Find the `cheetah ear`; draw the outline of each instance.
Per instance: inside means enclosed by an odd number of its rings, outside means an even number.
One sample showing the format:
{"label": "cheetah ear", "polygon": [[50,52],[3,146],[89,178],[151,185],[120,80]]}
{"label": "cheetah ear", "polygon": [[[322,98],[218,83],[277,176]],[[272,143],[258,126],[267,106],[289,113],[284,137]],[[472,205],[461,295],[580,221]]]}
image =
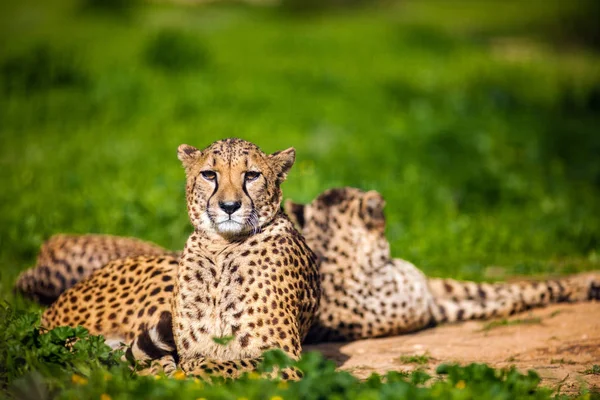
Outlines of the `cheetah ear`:
{"label": "cheetah ear", "polygon": [[383,209],[385,205],[385,201],[381,195],[376,191],[372,190],[365,193],[361,201],[361,215],[367,224],[373,226],[377,225],[381,226],[385,224],[385,218],[384,214]]}
{"label": "cheetah ear", "polygon": [[305,204],[294,203],[292,200],[288,199],[284,203],[284,210],[288,216],[295,226],[301,229],[305,226]]}
{"label": "cheetah ear", "polygon": [[181,144],[178,148],[178,158],[186,169],[190,167],[197,160],[201,154],[201,151],[194,147],[186,144]]}
{"label": "cheetah ear", "polygon": [[295,149],[292,147],[288,148],[288,149],[270,154],[268,157],[269,162],[271,166],[277,175],[277,184],[280,184],[285,181],[288,172],[294,164],[295,160]]}

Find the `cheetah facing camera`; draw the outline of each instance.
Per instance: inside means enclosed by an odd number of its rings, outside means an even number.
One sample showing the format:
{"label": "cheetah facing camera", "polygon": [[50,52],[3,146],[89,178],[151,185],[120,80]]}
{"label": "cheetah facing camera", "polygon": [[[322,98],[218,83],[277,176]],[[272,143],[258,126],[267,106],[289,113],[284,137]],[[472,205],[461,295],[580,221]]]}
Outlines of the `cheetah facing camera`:
{"label": "cheetah facing camera", "polygon": [[[202,151],[186,145],[179,146],[178,153],[187,175],[186,195],[189,217],[194,228],[179,260],[171,255],[143,256],[113,261],[64,293],[42,316],[43,327],[52,328],[64,324],[85,326],[93,333],[101,333],[113,341],[133,342],[129,352],[137,360],[158,360],[167,373],[172,371],[176,360],[185,373],[203,376],[215,372],[230,376],[255,367],[265,349],[280,348],[293,358],[299,358],[302,341],[311,326],[321,296],[315,256],[280,208],[281,194],[280,186],[294,162],[295,152],[291,149],[267,155],[251,143],[237,139],[228,139],[214,143]],[[217,344],[213,338],[234,337],[228,344]]]}
{"label": "cheetah facing camera", "polygon": [[317,319],[306,340],[312,342],[331,340],[353,340],[406,333],[440,323],[505,316],[534,307],[539,307],[554,302],[566,302],[600,299],[600,273],[590,273],[541,282],[503,283],[488,284],[428,278],[410,262],[390,257],[389,244],[385,236],[384,199],[375,191],[364,192],[353,188],[329,189],[306,206],[286,201],[285,208],[291,219],[295,221],[309,245],[319,258],[322,296]]}

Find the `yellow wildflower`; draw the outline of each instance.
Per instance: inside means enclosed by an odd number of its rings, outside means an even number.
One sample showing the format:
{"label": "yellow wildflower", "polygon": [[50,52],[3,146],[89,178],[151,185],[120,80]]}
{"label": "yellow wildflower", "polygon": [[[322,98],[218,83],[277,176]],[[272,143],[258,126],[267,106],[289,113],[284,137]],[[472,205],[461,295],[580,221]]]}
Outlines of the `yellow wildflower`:
{"label": "yellow wildflower", "polygon": [[455,387],[459,389],[463,389],[467,386],[466,385],[464,380],[460,380],[460,381],[456,383]]}
{"label": "yellow wildflower", "polygon": [[182,371],[181,370],[177,370],[173,375],[173,378],[177,380],[182,380],[186,378],[186,374]]}
{"label": "yellow wildflower", "polygon": [[75,374],[73,374],[71,379],[72,383],[80,385],[86,385],[88,382],[89,381],[85,378],[79,375]]}
{"label": "yellow wildflower", "polygon": [[269,399],[272,400],[282,400],[284,399],[280,396],[273,396]]}
{"label": "yellow wildflower", "polygon": [[111,396],[110,396],[107,394],[101,394],[100,399],[101,400],[112,400]]}
{"label": "yellow wildflower", "polygon": [[251,372],[248,374],[248,378],[252,380],[255,380],[260,379],[260,374],[259,374],[256,372]]}

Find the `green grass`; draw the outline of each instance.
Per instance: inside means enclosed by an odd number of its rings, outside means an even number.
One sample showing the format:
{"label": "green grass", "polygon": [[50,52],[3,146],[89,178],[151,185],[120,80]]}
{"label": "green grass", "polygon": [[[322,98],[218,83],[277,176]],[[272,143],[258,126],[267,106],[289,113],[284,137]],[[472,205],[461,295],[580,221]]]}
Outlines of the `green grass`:
{"label": "green grass", "polygon": [[483,324],[482,331],[488,331],[496,328],[508,326],[523,325],[542,325],[542,319],[537,317],[530,317],[528,318],[522,318],[509,320],[507,319],[494,320]]}
{"label": "green grass", "polygon": [[283,188],[285,197],[307,202],[327,188],[346,185],[379,190],[387,200],[387,232],[393,255],[412,261],[430,275],[485,280],[488,265],[503,276],[562,274],[600,268],[600,218],[600,57],[593,41],[597,8],[594,1],[454,2],[406,1],[386,6],[345,10],[312,10],[299,14],[275,8],[256,8],[232,4],[203,7],[87,0],[7,0],[0,5],[0,297],[19,309],[38,309],[10,292],[18,272],[33,264],[39,245],[57,232],[93,232],[135,236],[175,249],[181,248],[190,230],[185,208],[183,171],[174,153],[181,142],[203,147],[223,137],[240,136],[270,152],[295,146],[298,158]]}

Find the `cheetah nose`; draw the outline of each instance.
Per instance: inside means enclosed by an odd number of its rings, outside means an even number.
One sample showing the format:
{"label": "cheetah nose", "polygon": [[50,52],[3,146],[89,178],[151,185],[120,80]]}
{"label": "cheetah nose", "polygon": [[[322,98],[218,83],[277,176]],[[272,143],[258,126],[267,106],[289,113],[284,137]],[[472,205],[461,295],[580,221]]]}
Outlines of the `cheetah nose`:
{"label": "cheetah nose", "polygon": [[219,207],[229,215],[233,214],[236,211],[241,207],[241,202],[239,201],[226,201],[224,202],[219,202]]}

